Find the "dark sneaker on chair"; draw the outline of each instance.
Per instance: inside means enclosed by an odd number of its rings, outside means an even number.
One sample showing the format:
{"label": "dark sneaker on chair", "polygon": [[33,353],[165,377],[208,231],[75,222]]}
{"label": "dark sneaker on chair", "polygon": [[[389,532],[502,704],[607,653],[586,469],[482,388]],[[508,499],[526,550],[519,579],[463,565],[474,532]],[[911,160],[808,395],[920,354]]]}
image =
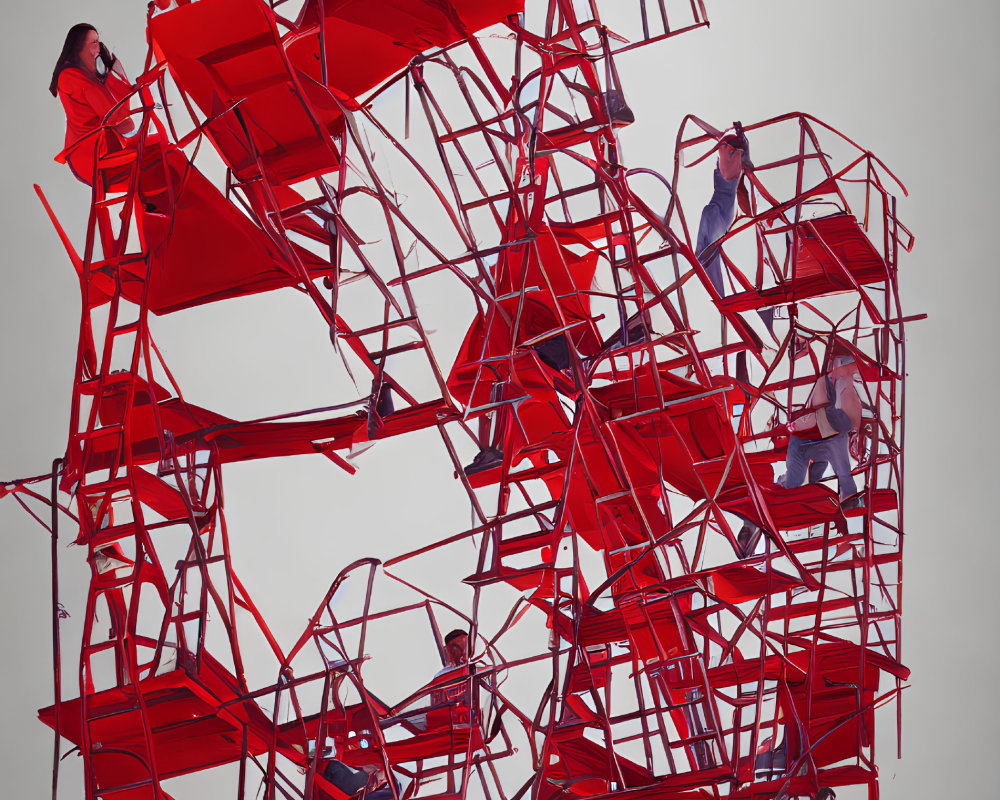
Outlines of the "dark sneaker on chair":
{"label": "dark sneaker on chair", "polygon": [[468,476],[491,469],[498,466],[502,463],[503,457],[503,453],[495,448],[489,447],[481,450],[476,456],[471,463],[464,468],[464,473]]}
{"label": "dark sneaker on chair", "polygon": [[391,388],[387,383],[383,383],[377,388],[377,392],[373,385],[373,394],[375,409],[377,414],[384,419],[389,416],[394,412],[394,405]]}
{"label": "dark sneaker on chair", "polygon": [[390,386],[386,383],[378,383],[373,380],[372,392],[367,406],[368,432],[369,439],[380,438],[383,426],[383,420],[393,413],[394,407]]}
{"label": "dark sneaker on chair", "polygon": [[760,538],[762,532],[761,528],[750,523],[745,523],[742,527],[737,537],[738,555],[740,559],[746,559],[753,555]]}

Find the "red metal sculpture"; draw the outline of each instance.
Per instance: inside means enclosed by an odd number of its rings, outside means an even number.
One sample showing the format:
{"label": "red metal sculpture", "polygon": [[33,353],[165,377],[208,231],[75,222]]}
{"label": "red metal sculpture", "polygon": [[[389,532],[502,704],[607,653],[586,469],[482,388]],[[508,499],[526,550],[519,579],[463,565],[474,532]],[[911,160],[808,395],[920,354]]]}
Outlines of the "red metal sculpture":
{"label": "red metal sculpture", "polygon": [[[861,786],[877,798],[874,709],[897,698],[908,671],[900,662],[904,327],[897,289],[897,256],[913,244],[895,209],[900,184],[879,159],[815,118],[798,112],[725,131],[689,116],[678,133],[671,179],[621,162],[615,131],[634,121],[615,67],[615,55],[708,25],[701,3],[615,2],[615,17],[632,30],[606,28],[597,2],[497,0],[306,0],[294,21],[260,0],[151,3],[147,65],[127,95],[62,156],[93,147],[91,211],[82,253],[48,211],[79,277],[83,309],[67,452],[50,475],[3,485],[23,507],[49,502],[54,549],[60,513],[74,520],[91,569],[76,697],[61,698],[57,580],[53,574],[56,702],[39,714],[56,732],[54,788],[63,738],[83,754],[86,798],[169,798],[170,778],[234,763],[236,797],[377,798],[817,798],[825,787]],[[352,448],[427,428],[436,428],[468,497],[474,522],[388,560],[346,564],[291,647],[272,632],[230,563],[241,534],[226,527],[221,479],[227,462],[316,453],[353,474]],[[284,286],[305,292],[329,328],[331,344],[350,374],[365,373],[364,389],[346,403],[251,421],[233,420],[184,399],[149,331],[150,317]],[[372,632],[419,624],[437,642],[445,669],[407,698],[385,700],[364,674]],[[452,362],[414,298],[424,285],[447,285],[468,297],[467,332]],[[459,608],[406,571],[421,558],[444,558],[475,599]],[[697,225],[681,208],[688,167],[719,158],[715,195]],[[270,684],[248,682],[241,643],[247,618],[273,655]],[[408,211],[383,164],[391,163],[428,203]],[[220,187],[195,165],[199,148],[213,148],[227,168]],[[382,603],[381,585],[403,586],[413,601]],[[372,303],[343,302],[347,284],[364,283]],[[405,108],[402,118],[381,112],[389,97]],[[366,232],[375,227],[382,245],[377,257]],[[119,136],[127,114],[137,134]],[[51,479],[50,499],[32,486]]]}

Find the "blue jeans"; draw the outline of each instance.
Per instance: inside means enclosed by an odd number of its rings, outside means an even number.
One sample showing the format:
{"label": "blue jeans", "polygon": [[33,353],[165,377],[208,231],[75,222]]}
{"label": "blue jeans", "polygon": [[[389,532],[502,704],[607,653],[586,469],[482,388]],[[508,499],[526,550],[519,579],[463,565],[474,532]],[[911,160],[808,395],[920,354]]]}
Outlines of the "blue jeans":
{"label": "blue jeans", "polygon": [[714,190],[711,200],[703,209],[699,224],[696,243],[697,255],[711,282],[720,296],[726,296],[722,273],[722,259],[718,247],[710,248],[714,242],[726,233],[734,220],[738,180],[726,181],[717,167],[714,172]]}
{"label": "blue jeans", "polygon": [[[711,200],[703,209],[698,228],[696,243],[696,255],[706,272],[713,286],[722,298],[726,295],[722,271],[722,258],[719,247],[711,245],[728,231],[734,220],[736,211],[737,190],[739,178],[727,182],[722,176],[717,166],[714,172],[714,190]],[[773,309],[758,309],[757,313],[769,331],[773,332]]]}
{"label": "blue jeans", "polygon": [[842,499],[856,493],[857,486],[851,471],[849,452],[849,434],[845,431],[828,438],[815,441],[800,439],[793,435],[789,437],[786,460],[785,488],[800,487],[806,479],[807,469],[809,484],[819,482],[826,470],[828,465],[832,467],[838,480],[839,494]]}

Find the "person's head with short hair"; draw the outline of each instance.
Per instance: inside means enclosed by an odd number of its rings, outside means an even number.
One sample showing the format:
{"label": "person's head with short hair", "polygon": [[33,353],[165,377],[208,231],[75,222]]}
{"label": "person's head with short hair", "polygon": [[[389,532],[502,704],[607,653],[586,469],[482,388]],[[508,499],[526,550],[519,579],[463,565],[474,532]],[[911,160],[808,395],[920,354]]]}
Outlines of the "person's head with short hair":
{"label": "person's head with short hair", "polygon": [[460,629],[454,629],[445,636],[444,642],[449,666],[458,666],[468,663],[469,657],[468,649],[469,641],[468,632]]}
{"label": "person's head with short hair", "polygon": [[836,793],[832,788],[828,787],[822,787],[818,792],[816,796],[815,800],[836,800]]}

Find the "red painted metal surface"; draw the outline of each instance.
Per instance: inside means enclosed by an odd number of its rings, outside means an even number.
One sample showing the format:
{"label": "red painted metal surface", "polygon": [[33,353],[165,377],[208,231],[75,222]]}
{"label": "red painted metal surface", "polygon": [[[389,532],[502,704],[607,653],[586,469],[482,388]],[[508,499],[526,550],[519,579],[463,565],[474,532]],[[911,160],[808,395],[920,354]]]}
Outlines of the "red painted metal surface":
{"label": "red painted metal surface", "polygon": [[[56,622],[56,702],[39,716],[84,756],[86,797],[165,798],[170,777],[237,763],[236,797],[348,797],[324,771],[331,759],[396,776],[380,790],[402,798],[815,797],[821,787],[858,786],[878,797],[874,708],[898,700],[908,670],[901,662],[904,319],[897,291],[898,258],[914,241],[895,213],[901,185],[878,158],[812,116],[796,113],[743,126],[759,166],[741,172],[737,218],[720,239],[722,290],[697,257],[693,222],[681,206],[690,167],[715,156],[724,132],[689,116],[678,133],[671,179],[620,162],[616,131],[631,122],[614,56],[708,24],[701,3],[616,3],[615,15],[635,24],[627,34],[604,27],[597,2],[308,1],[294,21],[260,0],[202,0],[151,6],[149,61],[127,101],[139,134],[112,148],[113,133],[97,138],[86,243],[79,253],[52,215],[80,279],[82,319],[67,451],[53,475],[2,486],[23,507],[50,502],[54,548],[59,510],[74,520],[91,569],[75,698],[62,699]],[[231,461],[319,453],[353,474],[352,447],[424,429],[437,430],[468,498],[474,523],[384,562],[367,559],[344,567],[292,648],[284,649],[233,569],[222,492],[222,466]],[[372,375],[372,393],[350,403],[260,420],[237,421],[185,401],[149,331],[151,316],[288,286],[299,287],[319,312],[341,357]],[[830,478],[787,489],[779,479],[793,421],[825,376],[853,362],[861,419],[851,430],[849,465],[860,491],[851,498]],[[394,705],[365,680],[366,640],[372,631],[424,624],[449,666],[441,619],[462,620],[471,656]],[[469,295],[468,331],[449,364],[413,298],[419,285],[444,277]],[[439,233],[413,220],[384,175],[379,153],[392,153],[438,206]],[[445,558],[475,598],[460,609],[407,576],[412,561]],[[272,652],[275,682],[250,685],[236,615],[248,618]],[[193,164],[199,147],[214,148],[228,169],[219,187]],[[405,135],[380,117],[378,99],[405,92]],[[375,263],[359,229],[377,224],[395,263]],[[397,582],[414,593],[409,605],[376,604],[379,581]],[[379,300],[370,306],[340,303],[340,289],[362,280]],[[433,144],[434,164],[410,152],[409,135]],[[186,543],[177,564],[159,560],[167,539]],[[670,200],[659,208],[639,186],[651,179]],[[456,542],[474,543],[476,556],[454,557]],[[476,32],[494,25],[489,56]],[[31,487],[52,478],[48,500]],[[480,469],[462,469],[477,448]],[[409,384],[416,363],[428,378]]]}

